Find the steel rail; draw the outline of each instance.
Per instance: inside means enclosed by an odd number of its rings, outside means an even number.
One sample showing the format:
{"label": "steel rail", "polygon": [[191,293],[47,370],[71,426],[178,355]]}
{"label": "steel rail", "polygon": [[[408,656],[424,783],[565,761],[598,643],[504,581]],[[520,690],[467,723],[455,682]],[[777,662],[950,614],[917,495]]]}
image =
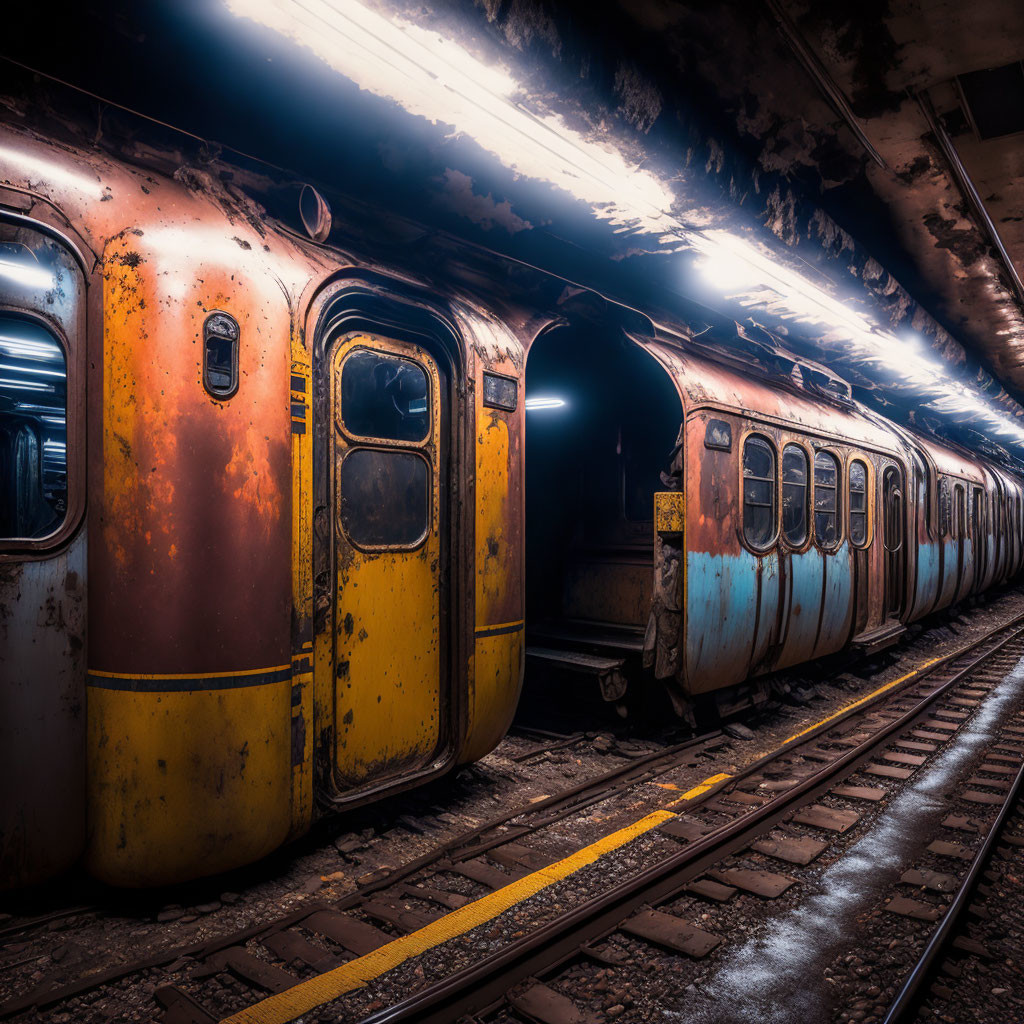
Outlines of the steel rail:
{"label": "steel rail", "polygon": [[[678,759],[678,754],[721,737],[721,730],[716,729],[663,750],[651,753],[576,784],[533,804],[520,805],[440,844],[416,858],[334,902],[316,901],[271,921],[237,930],[205,941],[162,950],[46,990],[37,989],[0,1003],[0,1021],[29,1008],[47,1007],[133,974],[171,963],[184,957],[204,959],[228,947],[263,938],[299,923],[303,919],[321,910],[343,911],[357,907],[370,896],[430,867],[446,858],[463,860],[529,833],[575,811],[607,797],[651,774],[656,776],[674,768],[674,762],[659,770],[658,761]],[[564,809],[533,825],[525,824],[484,842],[473,843],[489,832],[519,817],[558,807]],[[575,803],[570,802],[580,795],[585,798]],[[598,792],[585,796],[591,789]]]}
{"label": "steel rail", "polygon": [[[988,631],[981,636],[925,667],[912,673],[897,687],[882,690],[852,703],[809,729],[798,734],[743,768],[741,772],[716,783],[687,803],[687,810],[695,808],[777,759],[780,755],[796,749],[853,717],[862,714],[886,700],[898,695],[971,652],[1004,631],[1013,629],[1024,622],[1024,613]],[[456,848],[451,851],[453,860],[460,861],[480,854],[504,842],[510,842],[560,820],[575,812],[616,794],[617,790],[609,787],[607,795],[595,794],[518,830],[514,825],[496,841],[484,842],[460,851]],[[616,770],[616,774],[628,775],[631,770],[703,741],[709,741],[722,733],[715,731],[695,740],[687,741],[665,751],[652,753]],[[588,790],[591,783],[584,781],[560,793],[525,808],[532,813],[562,804],[570,795]],[[484,824],[468,836],[487,831],[494,825]],[[495,820],[500,824],[519,816],[512,814]]]}
{"label": "steel rail", "polygon": [[[1024,632],[1020,616],[976,641],[975,648],[1003,630],[1009,634],[965,665],[899,717],[862,742],[793,787],[690,844],[683,849],[552,920],[466,968],[424,988],[396,1004],[362,1018],[361,1024],[395,1024],[411,1020],[426,1024],[445,1024],[465,1013],[475,1013],[501,999],[506,991],[534,973],[552,968],[587,944],[614,930],[622,920],[645,903],[668,899],[704,868],[744,845],[750,833],[785,815],[805,796],[830,787],[844,769],[871,756],[888,738],[922,716],[938,700]],[[756,769],[752,766],[729,781],[736,782]]]}
{"label": "steel rail", "polygon": [[[655,751],[576,784],[535,803],[520,805],[452,838],[334,902],[316,901],[281,917],[200,942],[153,952],[146,956],[46,990],[36,989],[0,1004],[0,1020],[34,1007],[47,1007],[141,971],[165,965],[183,957],[204,959],[231,946],[265,937],[300,923],[301,919],[321,910],[343,911],[356,908],[369,897],[447,858],[457,862],[480,855],[495,847],[521,838],[587,807],[611,797],[633,785],[672,770],[678,763],[679,754],[722,737],[722,731],[717,729],[659,751]],[[1011,630],[1024,621],[1024,613],[999,625],[923,669],[911,673],[901,685],[861,699],[748,765],[743,771],[714,785],[686,805],[693,809],[777,758],[842,723],[875,707],[880,702],[898,695],[953,662],[964,657],[1004,631]],[[544,810],[551,812],[522,825],[509,824],[519,817],[534,817]],[[488,832],[507,824],[506,832],[486,838]]]}
{"label": "steel rail", "polygon": [[1024,785],[1024,765],[1022,765],[981,847],[975,856],[951,903],[935,929],[930,940],[890,1006],[882,1024],[897,1024],[908,1019],[912,1010],[916,1010],[918,993],[962,918],[972,898],[982,872],[989,862],[993,849],[1000,837],[1007,817],[1017,803]]}

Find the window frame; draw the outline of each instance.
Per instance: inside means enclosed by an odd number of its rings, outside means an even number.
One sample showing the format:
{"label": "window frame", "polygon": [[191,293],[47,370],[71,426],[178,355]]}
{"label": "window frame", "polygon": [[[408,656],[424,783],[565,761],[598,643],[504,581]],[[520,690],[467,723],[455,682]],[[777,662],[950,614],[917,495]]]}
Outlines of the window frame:
{"label": "window frame", "polygon": [[[352,446],[383,447],[413,447],[422,449],[427,446],[432,436],[435,398],[433,391],[435,383],[430,369],[419,360],[408,355],[396,353],[386,348],[377,349],[364,345],[355,345],[347,352],[338,369],[340,375],[344,374],[345,367],[353,355],[361,351],[365,351],[377,356],[385,356],[413,364],[422,372],[427,383],[427,432],[424,438],[416,440],[393,439],[355,433],[349,426],[344,416],[343,392],[340,379],[338,383],[339,405],[339,420],[344,436],[352,442]],[[358,336],[364,336],[376,341],[379,336],[365,332],[356,332]]]}
{"label": "window frame", "polygon": [[433,464],[423,447],[409,446],[400,448],[386,447],[374,444],[359,444],[348,447],[336,468],[336,472],[340,475],[345,464],[353,454],[364,452],[373,452],[384,455],[395,454],[406,454],[417,458],[427,466],[426,518],[423,531],[415,540],[407,543],[392,542],[381,544],[368,544],[357,541],[352,535],[339,516],[337,526],[351,547],[361,552],[376,554],[388,552],[407,553],[414,552],[423,546],[430,535],[434,523]]}
{"label": "window frame", "polygon": [[[957,541],[967,539],[968,528],[967,523],[967,490],[961,478],[953,478],[956,480],[951,487],[951,499],[950,503],[951,515],[951,537]],[[962,497],[961,505],[962,517],[958,511],[957,502],[957,494],[958,490]]]}
{"label": "window frame", "polygon": [[[779,495],[778,502],[778,539],[791,553],[800,553],[808,550],[813,543],[812,515],[813,463],[814,451],[801,439],[791,438],[782,442],[779,454],[777,471]],[[782,501],[785,485],[782,469],[782,462],[785,452],[788,447],[798,448],[804,454],[807,470],[807,481],[805,487],[805,535],[801,544],[794,544],[787,536],[782,524],[783,518]]]}
{"label": "window frame", "polygon": [[[814,493],[812,495],[813,533],[815,546],[823,552],[834,553],[842,547],[846,536],[844,530],[844,508],[840,506],[843,491],[845,462],[835,450],[829,447],[821,447],[814,452],[814,459],[812,463],[812,477]],[[816,463],[819,455],[828,455],[834,462],[836,467],[837,479],[835,491],[836,497],[836,508],[834,512],[836,519],[837,537],[834,543],[828,545],[822,544],[818,537],[817,522],[818,512],[815,503],[816,493],[818,487],[816,477]]]}
{"label": "window frame", "polygon": [[[917,504],[917,492],[916,488],[918,471],[923,469],[924,492],[924,504],[923,513],[926,537],[930,542],[939,538],[938,507],[937,470],[927,452],[923,448],[913,449],[911,461],[915,486],[914,499]],[[919,532],[916,526],[914,532]]]}
{"label": "window frame", "polygon": [[[847,537],[852,548],[859,550],[864,550],[870,547],[873,541],[875,503],[872,499],[874,479],[873,466],[869,459],[858,452],[851,455],[846,468],[846,493]],[[855,463],[860,464],[865,470],[864,497],[865,539],[859,543],[853,540],[852,517],[855,513],[852,507],[852,488],[851,484],[852,468]]]}
{"label": "window frame", "polygon": [[885,528],[886,514],[883,510],[882,549],[887,554],[897,554],[905,550],[908,543],[908,532],[906,524],[907,508],[906,485],[906,473],[903,467],[894,461],[890,461],[883,465],[879,477],[880,482],[878,499],[884,506],[886,481],[890,474],[894,474],[896,478],[896,486],[903,492],[903,500],[901,508],[902,514],[899,520],[895,524],[899,534],[899,543],[894,547],[889,546]]}
{"label": "window frame", "polygon": [[[779,541],[781,517],[780,512],[780,462],[778,448],[773,438],[757,428],[744,431],[737,449],[738,455],[739,493],[739,535],[743,546],[753,553],[760,555],[768,553]],[[773,513],[774,519],[772,533],[763,546],[757,546],[748,539],[746,528],[746,505],[744,486],[745,479],[744,466],[746,446],[751,437],[761,441],[767,445],[772,455],[774,472],[773,489]],[[756,477],[752,479],[762,480],[763,478]]]}
{"label": "window frame", "polygon": [[[443,500],[440,478],[435,482],[434,476],[442,471],[437,462],[441,433],[444,429],[443,416],[444,400],[439,368],[423,362],[407,349],[422,342],[405,340],[401,335],[389,335],[377,329],[353,329],[330,332],[325,358],[329,367],[333,348],[361,338],[358,344],[353,344],[337,368],[340,376],[351,354],[362,350],[377,355],[391,356],[415,364],[424,374],[428,383],[427,434],[422,440],[412,441],[367,437],[352,433],[345,422],[342,411],[343,399],[340,379],[329,387],[328,420],[345,440],[346,450],[340,462],[332,457],[329,482],[331,496],[337,493],[337,479],[341,464],[354,452],[366,450],[415,454],[427,463],[430,486],[427,525],[417,542],[408,545],[399,544],[367,545],[356,542],[339,521],[335,526],[353,549],[366,554],[407,554],[415,552],[426,544],[436,523],[441,526],[439,502]],[[428,356],[433,359],[433,354],[427,349]]]}
{"label": "window frame", "polygon": [[[56,206],[52,215],[62,218],[60,229],[44,219],[51,211],[37,208],[31,216],[8,209],[0,209],[0,223],[14,225],[46,236],[67,253],[70,262],[77,270],[82,287],[80,302],[69,314],[66,324],[38,306],[20,305],[10,301],[0,303],[0,312],[30,320],[54,335],[65,356],[67,397],[66,414],[66,433],[67,507],[63,522],[52,534],[41,538],[0,538],[0,564],[42,560],[52,558],[68,547],[80,530],[84,519],[87,485],[87,456],[85,438],[87,337],[101,321],[101,309],[98,298],[102,293],[102,277],[95,261],[87,262],[81,254],[89,249],[79,234],[63,223],[64,219]],[[0,184],[0,203],[12,196],[23,199],[22,193]]]}
{"label": "window frame", "polygon": [[[938,480],[937,492],[938,502],[938,532],[940,541],[952,537],[953,511],[953,501],[952,488],[949,475],[941,474]],[[986,491],[986,501],[988,496]]]}

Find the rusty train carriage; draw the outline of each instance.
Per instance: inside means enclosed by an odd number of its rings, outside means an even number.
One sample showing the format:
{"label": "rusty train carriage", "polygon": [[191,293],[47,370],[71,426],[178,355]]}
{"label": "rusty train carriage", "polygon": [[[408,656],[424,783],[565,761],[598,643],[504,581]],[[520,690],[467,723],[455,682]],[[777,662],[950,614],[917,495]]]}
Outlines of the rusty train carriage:
{"label": "rusty train carriage", "polygon": [[[541,575],[550,600],[529,644],[537,659],[597,675],[607,700],[621,700],[630,666],[645,662],[685,715],[696,698],[852,644],[887,644],[912,620],[1015,574],[1022,564],[1021,480],[966,453],[916,437],[863,411],[825,370],[794,362],[785,380],[758,372],[695,342],[682,324],[662,325],[521,267],[514,280],[497,257],[442,239],[445,262],[376,240],[356,216],[332,230],[326,202],[304,190],[305,229],[255,202],[269,178],[228,164],[184,165],[175,151],[152,146],[126,156],[10,123],[0,137],[0,351],[9,367],[0,398],[0,467],[18,500],[5,506],[0,553],[0,755],[7,786],[0,824],[0,877],[8,886],[47,878],[83,855],[91,872],[117,885],[156,885],[220,871],[261,857],[329,811],[373,799],[482,756],[500,740],[516,707],[526,651],[526,554],[547,545],[561,553]],[[552,480],[563,457],[573,466],[569,515],[526,515],[525,382],[540,372],[546,347],[553,373],[590,365],[589,385],[599,391],[615,365],[637,382],[597,409],[597,434],[551,433]],[[574,344],[593,358],[567,360]],[[590,468],[575,455],[593,449]]]}

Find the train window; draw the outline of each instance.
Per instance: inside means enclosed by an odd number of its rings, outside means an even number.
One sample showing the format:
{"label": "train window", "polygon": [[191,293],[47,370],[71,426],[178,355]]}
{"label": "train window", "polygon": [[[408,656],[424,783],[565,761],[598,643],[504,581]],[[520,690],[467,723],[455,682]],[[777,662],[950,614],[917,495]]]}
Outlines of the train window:
{"label": "train window", "polygon": [[357,347],[345,360],[342,367],[341,394],[341,417],[346,430],[354,436],[398,441],[417,442],[425,439],[429,431],[429,386],[426,372],[419,364],[397,356]]}
{"label": "train window", "polygon": [[860,547],[865,545],[868,537],[867,508],[867,473],[865,464],[858,459],[850,463],[848,484],[849,496],[850,540],[853,545]]}
{"label": "train window", "polygon": [[66,448],[67,372],[65,352],[52,333],[35,322],[0,313],[0,478],[0,539],[40,539],[54,533],[63,523],[67,508],[67,452]]}
{"label": "train window", "polygon": [[818,544],[826,548],[835,547],[839,541],[839,467],[836,458],[827,452],[819,452],[815,455],[814,466],[814,488],[815,534]]}
{"label": "train window", "polygon": [[710,419],[707,424],[704,443],[706,448],[730,451],[732,444],[732,437],[731,426],[728,422],[718,419]]}
{"label": "train window", "polygon": [[508,411],[515,411],[517,404],[517,390],[518,382],[514,379],[485,371],[483,375],[483,405]]}
{"label": "train window", "polygon": [[774,449],[766,440],[757,436],[749,436],[743,444],[743,526],[744,538],[751,547],[761,550],[770,544],[775,535],[776,505],[776,473]]}
{"label": "train window", "polygon": [[341,496],[340,521],[346,535],[355,546],[367,548],[409,548],[417,546],[426,534],[429,523],[430,472],[427,460],[413,452],[361,448],[351,450],[343,460],[339,471],[338,492]]}
{"label": "train window", "polygon": [[808,520],[808,460],[804,448],[791,444],[784,447],[782,459],[782,529],[786,541],[794,547],[799,547],[807,540]]}
{"label": "train window", "polygon": [[941,536],[945,537],[950,535],[951,531],[951,503],[950,488],[948,479],[944,477],[939,480],[939,510],[940,532]]}
{"label": "train window", "polygon": [[204,323],[204,354],[203,383],[208,393],[215,398],[226,400],[234,396],[238,389],[239,379],[238,357],[239,335],[239,325],[232,315],[217,310],[208,316]]}

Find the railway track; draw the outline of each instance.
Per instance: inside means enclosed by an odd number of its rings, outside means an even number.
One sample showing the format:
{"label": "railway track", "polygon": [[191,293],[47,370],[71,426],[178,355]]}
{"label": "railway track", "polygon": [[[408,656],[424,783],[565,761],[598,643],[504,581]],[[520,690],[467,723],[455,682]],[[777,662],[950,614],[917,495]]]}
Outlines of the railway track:
{"label": "railway track", "polygon": [[[698,961],[726,939],[672,912],[677,900],[727,901],[738,890],[774,900],[800,881],[775,869],[722,866],[750,848],[774,866],[806,867],[829,848],[831,836],[842,836],[863,818],[856,806],[870,807],[894,796],[876,783],[905,784],[928,760],[956,741],[955,736],[1024,653],[1024,628],[1017,622],[935,668],[930,675],[860,715],[814,733],[720,785],[659,828],[679,842],[679,849],[605,892],[570,909],[494,953],[380,1011],[363,1016],[365,1024],[405,1021],[444,1022],[472,1013],[482,1020],[528,1019],[553,1024],[569,1024],[587,1019],[585,1010],[557,987],[560,975],[581,959],[613,967],[617,956],[598,947],[612,935],[623,934]],[[1015,718],[999,741],[998,773],[975,776],[967,799],[992,816],[1016,791],[1024,755],[1024,718]],[[939,919],[944,907],[894,893],[886,907],[913,920]],[[911,888],[948,890],[956,876],[927,869],[902,875]],[[938,849],[948,852],[955,844],[955,861],[960,864],[970,847],[940,839]],[[947,828],[965,828],[973,835],[982,826],[953,821]],[[1015,784],[1005,783],[1003,766],[1014,768]]]}
{"label": "railway track", "polygon": [[[452,1021],[467,1013],[486,1019],[530,1019],[562,1024],[584,1019],[572,998],[559,992],[560,976],[582,962],[614,967],[615,958],[598,947],[617,934],[701,962],[724,938],[673,913],[672,903],[684,895],[713,907],[736,892],[755,893],[770,901],[794,889],[793,865],[805,868],[826,852],[829,836],[844,837],[863,816],[855,807],[879,806],[929,758],[948,745],[1024,651],[1024,617],[1020,617],[835,714],[732,777],[712,779],[658,824],[658,838],[673,848],[633,874],[441,979],[429,980],[408,997],[371,1010],[317,998],[327,1019]],[[692,763],[720,734],[711,733],[645,756],[537,802],[501,814],[334,903],[309,902],[292,914],[206,942],[152,954],[58,988],[42,988],[0,1006],[4,1019],[29,1011],[72,1006],[75,1020],[88,1021],[90,997],[109,987],[148,979],[165,1024],[205,1024],[245,1013],[264,996],[293,994],[310,981],[384,949],[490,894],[547,868],[555,858],[542,840],[552,827]],[[729,866],[729,859],[759,843],[757,856],[789,870]],[[1024,761],[1024,726],[1017,751]],[[266,1020],[293,1019],[277,1011]],[[171,973],[175,981],[155,987]]]}
{"label": "railway track", "polygon": [[[28,1010],[49,1009],[136,975],[186,959],[206,966],[223,961],[227,969],[256,988],[278,991],[280,977],[244,952],[246,942],[270,942],[267,948],[288,951],[299,947],[288,937],[312,918],[352,954],[386,942],[392,936],[356,919],[351,926],[343,915],[349,911],[378,913],[378,923],[417,924],[427,919],[422,913],[391,914],[376,898],[413,877],[429,877],[433,866],[452,864],[468,878],[501,885],[514,878],[475,863],[477,858],[499,846],[506,845],[638,785],[693,763],[693,757],[721,739],[720,730],[714,730],[632,760],[532,803],[511,808],[389,872],[335,903],[306,902],[303,909],[266,923],[234,931],[209,941],[162,949],[60,986],[45,986],[0,1004],[0,1019],[8,1019]],[[157,1000],[166,1010],[166,1022],[216,1020],[184,994],[169,989],[158,994]],[[520,755],[528,758],[565,745],[582,737],[556,737]],[[437,905],[450,909],[460,903],[458,895],[446,900],[438,895]],[[38,919],[44,924],[57,914]],[[315,962],[325,967],[322,956]]]}
{"label": "railway track", "polygon": [[[943,981],[943,969],[955,978],[961,971],[945,959],[969,955],[986,959],[992,956],[984,944],[977,939],[967,919],[972,913],[983,920],[991,920],[999,910],[971,902],[979,896],[983,877],[993,878],[1014,865],[1024,844],[1024,819],[1020,800],[1024,792],[1024,763],[1017,770],[993,819],[961,878],[946,910],[917,961],[902,984],[885,1017],[884,1024],[904,1024],[917,1018],[923,1001]],[[947,998],[944,991],[939,998]]]}

